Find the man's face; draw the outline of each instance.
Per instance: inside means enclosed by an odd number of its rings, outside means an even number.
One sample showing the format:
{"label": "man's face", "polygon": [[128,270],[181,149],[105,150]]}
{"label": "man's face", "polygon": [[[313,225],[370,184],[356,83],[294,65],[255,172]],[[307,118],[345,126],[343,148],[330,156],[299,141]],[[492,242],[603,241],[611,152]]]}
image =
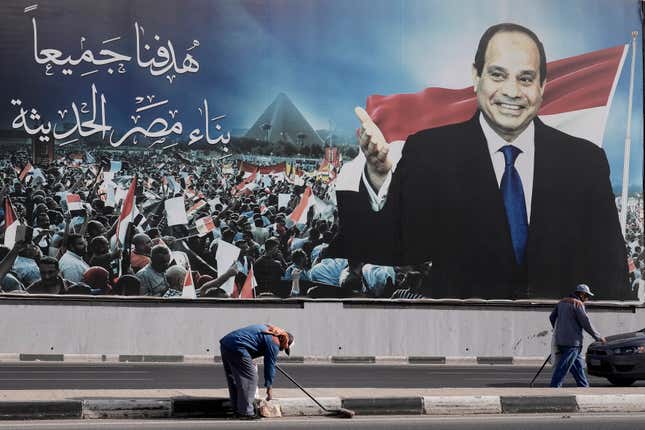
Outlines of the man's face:
{"label": "man's face", "polygon": [[240,249],[240,255],[244,255],[245,256],[249,255],[249,248],[247,243],[245,242],[240,242],[239,241],[238,246]]}
{"label": "man's face", "polygon": [[79,239],[75,239],[72,243],[72,249],[71,249],[75,254],[83,256],[86,252],[87,248],[87,243],[85,239],[83,238],[77,238]]}
{"label": "man's face", "polygon": [[46,285],[51,285],[55,283],[57,279],[58,275],[58,271],[56,265],[52,264],[40,264],[39,269],[42,282]]}
{"label": "man's face", "polygon": [[479,107],[488,123],[494,131],[507,141],[511,142],[524,130],[537,114],[541,104],[544,86],[540,84],[540,56],[538,48],[534,41],[524,33],[516,32],[501,32],[494,35],[489,42],[485,56],[485,61],[481,75],[477,77],[477,71],[473,66],[473,80]]}
{"label": "man's face", "polygon": [[103,255],[108,253],[109,251],[109,244],[107,240],[99,240],[98,242],[97,240],[96,250],[96,254],[99,255]]}
{"label": "man's face", "polygon": [[48,215],[47,214],[47,213],[42,212],[38,215],[37,220],[37,226],[41,228],[48,228],[50,224],[50,220]]}

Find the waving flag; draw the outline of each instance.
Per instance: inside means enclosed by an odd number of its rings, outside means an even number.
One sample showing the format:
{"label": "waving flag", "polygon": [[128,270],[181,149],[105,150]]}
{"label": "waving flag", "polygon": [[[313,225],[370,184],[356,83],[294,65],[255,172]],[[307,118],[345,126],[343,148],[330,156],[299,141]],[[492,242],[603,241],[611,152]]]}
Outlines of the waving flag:
{"label": "waving flag", "polygon": [[215,229],[215,225],[213,220],[211,216],[206,216],[195,221],[195,225],[200,237],[207,234]]}
{"label": "waving flag", "polygon": [[27,163],[23,168],[19,174],[19,179],[20,181],[24,181],[27,176],[28,175],[32,173],[34,169],[31,163],[29,162],[27,162]]}
{"label": "waving flag", "polygon": [[4,241],[4,245],[12,249],[15,244],[16,235],[17,227],[21,224],[18,220],[13,206],[9,197],[5,197],[5,205],[4,209],[5,215],[4,224],[5,228]]}
{"label": "waving flag", "polygon": [[307,214],[310,207],[314,204],[314,200],[312,197],[312,191],[311,187],[307,187],[301,196],[300,201],[289,217],[294,223],[298,223],[305,224],[307,221]]}
{"label": "waving flag", "polygon": [[68,212],[83,210],[83,205],[79,194],[67,194],[66,197],[67,206]]}
{"label": "waving flag", "polygon": [[254,275],[253,266],[251,265],[247,276],[242,288],[239,298],[247,299],[251,299],[255,298],[255,288],[257,287],[257,283],[256,279]]}
{"label": "waving flag", "polygon": [[126,233],[128,228],[128,224],[133,221],[138,213],[135,202],[135,198],[137,178],[135,174],[132,181],[125,198],[117,224],[116,234],[118,242],[122,245],[125,243]]}
{"label": "waving flag", "polygon": [[189,267],[186,274],[182,291],[182,298],[196,299],[196,293],[195,286],[193,281],[192,272]]}
{"label": "waving flag", "polygon": [[237,185],[232,189],[232,193],[233,195],[247,187],[247,185],[251,183],[256,179],[257,175],[257,170],[244,179]]}
{"label": "waving flag", "polygon": [[204,207],[208,204],[207,201],[203,200],[198,200],[195,204],[190,207],[187,212],[187,216],[189,217],[193,215],[199,210]]}
{"label": "waving flag", "polygon": [[[540,117],[545,123],[569,134],[587,139],[601,146],[607,118],[613,96],[626,55],[627,45],[618,46],[550,62],[547,65],[547,77],[543,102],[539,113]],[[433,87],[412,94],[374,95],[367,98],[366,110],[381,130],[388,142],[406,139],[409,135],[425,129],[466,121],[473,115],[477,108],[477,99],[472,87],[460,89],[448,89]]]}

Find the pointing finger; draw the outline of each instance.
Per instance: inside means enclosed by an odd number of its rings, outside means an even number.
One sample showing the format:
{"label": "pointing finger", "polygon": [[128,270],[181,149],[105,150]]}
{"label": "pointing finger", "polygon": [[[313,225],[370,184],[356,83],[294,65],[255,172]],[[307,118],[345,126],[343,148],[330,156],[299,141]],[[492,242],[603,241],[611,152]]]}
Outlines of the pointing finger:
{"label": "pointing finger", "polygon": [[368,113],[362,108],[357,106],[354,110],[357,117],[362,124],[368,124],[373,123],[373,122]]}

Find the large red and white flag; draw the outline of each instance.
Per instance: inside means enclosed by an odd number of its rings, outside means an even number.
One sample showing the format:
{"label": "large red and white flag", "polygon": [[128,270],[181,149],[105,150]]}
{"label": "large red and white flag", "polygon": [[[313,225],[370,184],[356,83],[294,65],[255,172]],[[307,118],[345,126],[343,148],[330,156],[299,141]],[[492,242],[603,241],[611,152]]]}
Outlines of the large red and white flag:
{"label": "large red and white flag", "polygon": [[20,223],[16,215],[15,210],[13,206],[9,197],[5,197],[4,213],[5,211],[4,220],[5,231],[4,238],[4,245],[12,249],[15,244],[17,227],[21,224]]}
{"label": "large red and white flag", "polygon": [[[566,58],[548,63],[546,85],[542,105],[538,114],[545,123],[569,134],[587,139],[601,146],[608,114],[627,51],[628,44],[614,47]],[[465,121],[472,117],[477,108],[477,99],[472,87],[460,89],[435,88],[426,89],[414,94],[374,95],[367,98],[366,109],[372,119],[379,127],[388,142],[403,140],[417,131]]]}
{"label": "large red and white flag", "polygon": [[137,179],[135,175],[124,199],[117,225],[116,231],[118,243],[122,246],[125,242],[126,235],[129,223],[134,221],[135,218],[138,213],[135,200],[136,184]]}
{"label": "large red and white flag", "polygon": [[305,224],[307,221],[307,214],[311,206],[314,205],[314,200],[312,197],[312,191],[311,187],[307,187],[301,195],[300,201],[289,216],[292,221],[297,224],[298,223]]}

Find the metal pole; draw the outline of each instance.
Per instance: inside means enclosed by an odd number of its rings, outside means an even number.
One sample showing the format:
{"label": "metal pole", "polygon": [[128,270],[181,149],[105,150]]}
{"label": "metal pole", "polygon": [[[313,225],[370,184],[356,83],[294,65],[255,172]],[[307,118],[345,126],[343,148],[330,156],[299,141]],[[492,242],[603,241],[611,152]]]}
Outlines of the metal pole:
{"label": "metal pole", "polygon": [[638,33],[637,31],[632,31],[632,56],[630,76],[630,82],[628,104],[627,122],[626,131],[624,155],[623,176],[621,198],[620,225],[623,236],[625,236],[626,230],[629,179],[630,149],[631,151],[631,124],[633,97],[635,66],[636,40]]}

